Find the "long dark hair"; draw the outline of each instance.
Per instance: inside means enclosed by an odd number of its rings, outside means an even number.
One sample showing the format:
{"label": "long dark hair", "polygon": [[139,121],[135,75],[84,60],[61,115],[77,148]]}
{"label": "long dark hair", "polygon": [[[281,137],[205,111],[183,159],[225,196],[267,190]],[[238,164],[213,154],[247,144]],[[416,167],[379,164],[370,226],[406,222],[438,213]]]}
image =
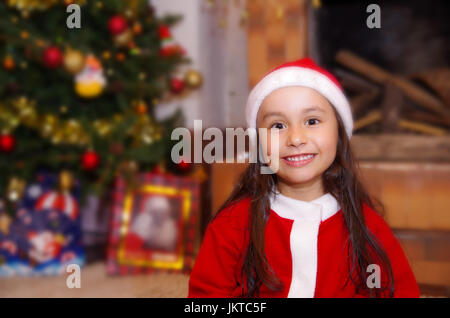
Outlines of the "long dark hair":
{"label": "long dark hair", "polygon": [[[379,213],[384,214],[384,208],[380,201],[370,197],[360,180],[358,163],[355,159],[351,149],[350,141],[345,131],[344,126],[339,114],[335,111],[338,124],[338,130],[339,138],[335,160],[322,176],[322,180],[325,191],[333,195],[340,205],[349,235],[347,242],[349,274],[346,284],[350,281],[355,285],[358,293],[364,292],[372,297],[393,296],[394,285],[392,268],[386,253],[376,238],[367,228],[363,211],[363,202]],[[268,263],[264,250],[265,244],[264,230],[269,216],[270,208],[270,195],[277,182],[277,174],[260,174],[262,163],[251,163],[241,176],[239,182],[225,202],[219,209],[219,213],[225,208],[249,197],[251,198],[249,218],[249,241],[243,261],[242,276],[245,280],[246,289],[242,286],[242,297],[258,297],[260,287],[264,284],[270,289],[276,291],[282,290],[282,283],[274,274]],[[387,277],[386,282],[379,288],[370,288],[365,284],[368,276],[366,270],[369,264],[378,264]]]}

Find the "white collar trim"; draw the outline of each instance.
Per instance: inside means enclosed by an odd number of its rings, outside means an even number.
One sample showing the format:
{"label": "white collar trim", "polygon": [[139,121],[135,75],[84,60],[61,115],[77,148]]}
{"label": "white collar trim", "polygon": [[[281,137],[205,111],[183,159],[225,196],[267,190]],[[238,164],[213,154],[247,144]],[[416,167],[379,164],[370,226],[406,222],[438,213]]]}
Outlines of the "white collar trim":
{"label": "white collar trim", "polygon": [[320,197],[309,202],[295,199],[282,195],[277,189],[276,192],[270,196],[271,209],[280,216],[287,219],[296,220],[300,220],[323,221],[334,215],[336,213],[341,209],[339,204],[332,194],[327,193]]}

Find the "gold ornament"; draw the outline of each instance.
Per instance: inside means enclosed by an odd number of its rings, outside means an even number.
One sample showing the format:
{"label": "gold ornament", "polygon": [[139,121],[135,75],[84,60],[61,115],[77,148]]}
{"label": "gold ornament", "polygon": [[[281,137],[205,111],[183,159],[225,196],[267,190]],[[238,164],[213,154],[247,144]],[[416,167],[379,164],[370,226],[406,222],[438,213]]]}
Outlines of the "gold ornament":
{"label": "gold ornament", "polygon": [[100,120],[102,119],[94,121],[93,125],[97,132],[101,137],[105,137],[105,136],[109,135],[112,129],[112,124],[106,120]]}
{"label": "gold ornament", "polygon": [[59,187],[62,192],[65,192],[70,191],[73,185],[73,177],[71,173],[69,171],[63,170],[59,175]]}
{"label": "gold ornament", "polygon": [[64,129],[60,127],[58,128],[57,128],[51,137],[51,142],[56,145],[62,143],[64,140]]}
{"label": "gold ornament", "polygon": [[185,81],[187,87],[192,88],[190,89],[195,89],[199,88],[202,84],[203,80],[201,73],[200,73],[197,71],[190,69],[185,75],[184,81]]}
{"label": "gold ornament", "polygon": [[39,127],[39,119],[37,115],[35,107],[35,103],[34,101],[30,101],[25,97],[20,97],[20,98],[13,102],[13,106],[18,110],[18,116],[20,121],[26,125],[30,127]]}
{"label": "gold ornament", "polygon": [[25,181],[22,179],[16,177],[12,177],[9,182],[7,190],[7,197],[10,201],[15,202],[19,201],[22,197],[24,193],[25,187]]}
{"label": "gold ornament", "polygon": [[78,73],[83,69],[84,65],[85,58],[83,54],[80,52],[76,50],[68,49],[65,54],[64,56],[64,60],[63,62],[65,70],[74,75]]}
{"label": "gold ornament", "polygon": [[66,122],[65,126],[64,135],[64,140],[65,140],[70,144],[75,144],[79,143],[82,137],[83,133],[82,126],[77,120],[71,119]]}
{"label": "gold ornament", "polygon": [[114,37],[114,42],[117,47],[127,47],[133,40],[133,34],[131,30],[129,28],[121,33],[115,36]]}
{"label": "gold ornament", "polygon": [[59,2],[58,0],[8,0],[8,4],[10,7],[14,7],[19,10],[20,10],[23,17],[26,18],[28,17],[30,12],[36,10],[45,10],[49,8]]}
{"label": "gold ornament", "polygon": [[50,137],[56,129],[57,125],[57,119],[54,115],[50,114],[46,114],[48,115],[45,115],[42,121],[41,135],[44,137]]}

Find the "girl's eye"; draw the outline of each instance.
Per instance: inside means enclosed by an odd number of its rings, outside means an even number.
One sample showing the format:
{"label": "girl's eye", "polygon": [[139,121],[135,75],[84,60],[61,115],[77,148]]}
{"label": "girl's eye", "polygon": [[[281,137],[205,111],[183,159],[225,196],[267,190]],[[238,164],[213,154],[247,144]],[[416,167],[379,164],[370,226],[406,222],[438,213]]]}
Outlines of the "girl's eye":
{"label": "girl's eye", "polygon": [[280,123],[275,123],[270,127],[273,128],[278,129],[282,129],[284,128],[284,124]]}
{"label": "girl's eye", "polygon": [[314,125],[319,123],[319,120],[315,118],[311,118],[313,119],[308,119],[306,122],[307,125]]}

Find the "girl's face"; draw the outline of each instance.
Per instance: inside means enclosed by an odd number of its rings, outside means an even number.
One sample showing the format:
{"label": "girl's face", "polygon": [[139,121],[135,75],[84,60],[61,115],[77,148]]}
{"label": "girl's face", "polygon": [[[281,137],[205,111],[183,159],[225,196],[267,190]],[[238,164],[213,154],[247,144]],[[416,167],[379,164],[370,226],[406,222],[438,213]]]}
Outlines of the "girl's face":
{"label": "girl's face", "polygon": [[335,160],[338,138],[338,123],[332,106],[327,99],[313,89],[297,86],[277,89],[265,98],[258,112],[257,123],[257,128],[267,128],[268,149],[270,149],[270,139],[269,135],[271,131],[278,130],[279,134],[279,157],[270,160],[278,160],[278,173],[279,187],[319,186],[322,190],[322,174]]}

